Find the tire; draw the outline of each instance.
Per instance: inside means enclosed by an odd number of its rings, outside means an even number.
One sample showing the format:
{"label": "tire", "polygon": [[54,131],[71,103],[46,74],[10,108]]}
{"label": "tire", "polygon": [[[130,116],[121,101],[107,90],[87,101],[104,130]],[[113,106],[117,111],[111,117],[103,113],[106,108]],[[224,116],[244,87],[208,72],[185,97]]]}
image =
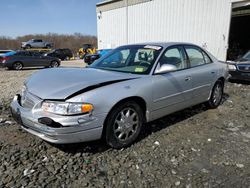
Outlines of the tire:
{"label": "tire", "polygon": [[67,61],[70,60],[69,56],[67,56],[63,59]]}
{"label": "tire", "polygon": [[210,98],[208,102],[207,101],[207,106],[212,109],[214,109],[218,107],[221,103],[223,97],[224,89],[224,83],[220,80],[218,80],[215,84],[212,90]]}
{"label": "tire", "polygon": [[113,109],[112,110],[107,117],[105,127],[106,127],[105,131],[105,135],[107,144],[113,148],[118,149],[126,147],[132,144],[137,138],[140,133],[142,126],[144,118],[144,116],[141,107],[136,103],[132,101],[128,101],[117,106]]}
{"label": "tire", "polygon": [[59,62],[56,61],[52,61],[50,65],[51,68],[56,68],[60,66]]}
{"label": "tire", "polygon": [[47,49],[51,48],[51,45],[47,45],[45,46]]}
{"label": "tire", "polygon": [[23,64],[20,62],[16,62],[12,65],[12,69],[17,70],[22,70],[23,68]]}
{"label": "tire", "polygon": [[30,49],[31,47],[31,45],[27,45],[26,44],[25,49]]}

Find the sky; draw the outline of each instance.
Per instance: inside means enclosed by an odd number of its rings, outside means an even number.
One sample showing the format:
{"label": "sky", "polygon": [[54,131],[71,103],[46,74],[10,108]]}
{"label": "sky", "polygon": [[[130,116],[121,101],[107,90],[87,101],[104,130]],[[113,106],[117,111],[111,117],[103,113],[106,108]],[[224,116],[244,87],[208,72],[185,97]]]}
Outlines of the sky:
{"label": "sky", "polygon": [[79,33],[91,35],[97,35],[96,10],[96,3],[103,1],[101,0],[0,0],[0,8],[1,6],[0,15],[1,20],[0,23],[0,36],[6,36],[14,38],[18,36],[29,34],[44,34],[49,33],[68,34]]}

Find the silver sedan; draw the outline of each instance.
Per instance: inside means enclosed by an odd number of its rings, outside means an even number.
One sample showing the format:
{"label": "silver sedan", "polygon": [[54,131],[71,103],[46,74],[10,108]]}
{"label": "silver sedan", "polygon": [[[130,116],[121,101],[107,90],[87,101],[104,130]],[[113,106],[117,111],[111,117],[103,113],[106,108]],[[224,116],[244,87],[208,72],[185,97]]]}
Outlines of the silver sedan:
{"label": "silver sedan", "polygon": [[104,138],[109,145],[114,148],[120,148],[129,146],[136,140],[144,124],[172,113],[200,103],[205,103],[212,108],[216,108],[221,103],[223,92],[224,83],[228,73],[227,66],[220,62],[207,51],[193,44],[179,43],[151,43],[147,44],[126,45],[115,49],[95,62],[90,66],[84,69],[78,68],[72,68],[50,69],[42,70],[34,74],[25,82],[22,93],[15,96],[11,106],[13,116],[21,125],[23,129],[49,142],[58,144],[84,142]]}

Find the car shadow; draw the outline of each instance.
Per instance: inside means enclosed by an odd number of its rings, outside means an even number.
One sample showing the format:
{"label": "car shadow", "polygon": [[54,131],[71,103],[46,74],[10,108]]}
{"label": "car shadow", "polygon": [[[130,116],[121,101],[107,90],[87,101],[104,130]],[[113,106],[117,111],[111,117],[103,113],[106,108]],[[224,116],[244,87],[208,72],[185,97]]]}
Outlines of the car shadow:
{"label": "car shadow", "polygon": [[[136,139],[136,143],[146,138],[153,133],[155,133],[162,130],[166,128],[174,125],[189,118],[206,111],[210,109],[204,104],[200,104],[174,113],[163,117],[157,120],[151,122],[144,125],[140,134],[137,140]],[[104,152],[108,150],[112,150],[112,148],[111,148],[106,144],[104,139],[101,140],[82,143],[70,144],[59,145],[53,144],[49,144],[55,147],[64,152],[72,154],[83,153],[95,154]],[[229,97],[228,93],[224,93],[223,98],[221,103],[223,104]]]}
{"label": "car shadow", "polygon": [[245,85],[250,85],[250,81],[240,80],[230,80],[229,78],[229,82],[232,83],[240,84]]}
{"label": "car shadow", "polygon": [[10,69],[6,69],[4,70],[11,71],[25,71],[36,70],[47,69],[44,67],[39,67],[25,68],[25,67],[21,70],[16,70]]}

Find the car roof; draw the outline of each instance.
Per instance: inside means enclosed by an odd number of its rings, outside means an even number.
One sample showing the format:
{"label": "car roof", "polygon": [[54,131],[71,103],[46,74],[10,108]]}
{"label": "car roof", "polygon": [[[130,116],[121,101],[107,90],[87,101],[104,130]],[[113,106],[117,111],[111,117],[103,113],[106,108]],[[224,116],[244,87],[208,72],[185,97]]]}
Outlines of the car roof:
{"label": "car roof", "polygon": [[126,46],[141,45],[149,45],[160,46],[164,48],[166,48],[170,46],[177,45],[189,45],[198,46],[196,45],[191,43],[183,42],[149,42],[147,43],[139,43],[133,44],[123,45]]}

